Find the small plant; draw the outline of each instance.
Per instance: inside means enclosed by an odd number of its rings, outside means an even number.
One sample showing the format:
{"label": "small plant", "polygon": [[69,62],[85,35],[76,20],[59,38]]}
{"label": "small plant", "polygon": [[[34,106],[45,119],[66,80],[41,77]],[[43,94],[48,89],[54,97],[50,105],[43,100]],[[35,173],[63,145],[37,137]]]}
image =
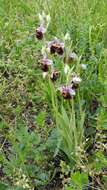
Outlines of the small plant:
{"label": "small plant", "polygon": [[[82,111],[82,107],[80,105],[80,101],[79,99],[80,121],[81,122],[77,123],[76,118],[77,117],[75,112],[74,97],[75,97],[81,82],[82,81],[79,75],[81,74],[77,73],[77,72],[78,67],[80,71],[81,71],[81,67],[80,66],[76,67],[79,63],[79,61],[78,57],[74,52],[70,53],[68,50],[69,48],[65,46],[68,39],[70,42],[70,36],[66,34],[64,38],[64,42],[56,38],[54,40],[47,43],[45,38],[41,53],[43,54],[43,59],[40,60],[41,68],[45,74],[46,75],[42,75],[47,77],[45,80],[49,83],[50,89],[50,98],[52,103],[51,105],[53,108],[54,117],[58,131],[62,140],[62,142],[60,148],[66,155],[67,156],[70,163],[73,163],[80,159],[81,159],[81,157],[79,153],[81,152],[83,148],[83,144],[84,128],[84,111]],[[54,62],[54,56],[60,56],[61,67],[58,71],[57,64],[57,58]],[[58,90],[60,94],[59,96],[61,96],[66,100],[65,105],[64,107],[63,102],[62,100],[62,103],[60,99],[58,102]],[[58,83],[58,79],[60,80],[60,83]],[[53,81],[56,81],[57,83],[53,83]],[[48,94],[49,93],[49,89],[47,89]],[[62,82],[65,84],[60,84]],[[44,47],[44,51],[43,53],[43,49]],[[65,110],[68,109],[68,111]],[[42,19],[42,14],[41,17]]]}

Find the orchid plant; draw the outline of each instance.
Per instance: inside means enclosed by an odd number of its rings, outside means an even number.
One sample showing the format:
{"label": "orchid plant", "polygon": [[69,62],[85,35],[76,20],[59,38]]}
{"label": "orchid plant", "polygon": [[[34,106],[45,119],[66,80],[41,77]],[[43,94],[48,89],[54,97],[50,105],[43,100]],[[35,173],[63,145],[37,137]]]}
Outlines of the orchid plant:
{"label": "orchid plant", "polygon": [[[43,21],[40,23],[40,27],[36,29],[36,38],[39,40],[45,39],[43,41],[43,46],[41,47],[41,51],[42,57],[39,61],[41,69],[43,72],[44,85],[44,90],[48,99],[48,103],[49,102],[49,98],[51,103],[50,106],[52,108],[53,112],[54,119],[55,119],[58,132],[60,135],[61,139],[61,143],[59,149],[63,151],[67,156],[70,163],[82,162],[81,161],[81,151],[79,151],[79,147],[82,151],[83,149],[83,145],[84,127],[84,119],[85,115],[81,105],[80,102],[79,94],[78,90],[82,81],[81,77],[80,76],[82,68],[84,70],[86,69],[85,65],[80,64],[80,62],[79,58],[76,53],[71,51],[70,47],[66,46],[68,40],[70,43],[70,36],[68,33],[64,36],[63,40],[61,40],[56,37],[51,41],[47,42],[47,41],[44,35],[47,30],[47,26],[49,25],[50,20],[50,16],[43,13],[41,16],[39,14],[40,21]],[[78,96],[79,112],[80,121],[81,122],[77,123],[76,118],[77,117],[75,111],[75,97]],[[61,67],[61,69],[57,68],[57,60],[59,56]],[[41,27],[41,23],[44,28],[39,28]],[[70,114],[68,114],[68,109],[69,111]],[[44,17],[45,19],[46,17],[45,22],[44,21]],[[47,20],[49,21],[47,25]],[[77,73],[77,71],[81,71],[80,72]]]}

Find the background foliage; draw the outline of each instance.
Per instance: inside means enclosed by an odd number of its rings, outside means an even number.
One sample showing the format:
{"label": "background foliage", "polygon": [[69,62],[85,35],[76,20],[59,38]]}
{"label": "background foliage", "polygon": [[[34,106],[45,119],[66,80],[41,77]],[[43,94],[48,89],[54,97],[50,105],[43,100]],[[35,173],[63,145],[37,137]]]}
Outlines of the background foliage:
{"label": "background foliage", "polygon": [[[107,39],[107,0],[52,0],[0,0],[0,189],[34,189],[34,187],[39,187],[48,183],[51,181],[54,170],[53,158],[61,151],[62,154],[66,153],[64,160],[66,164],[62,164],[61,168],[63,175],[70,172],[69,181],[65,187],[67,190],[87,188],[87,183],[91,187],[105,190],[107,186],[107,126]],[[63,140],[58,137],[64,137],[65,133],[62,129],[61,132],[62,136],[55,130],[57,124],[60,129],[66,126],[68,127],[68,123],[74,119],[78,111],[78,97],[75,102],[75,109],[72,109],[74,115],[72,119],[66,103],[64,101],[62,107],[58,107],[57,117],[52,113],[56,111],[52,103],[52,99],[51,90],[48,83],[43,81],[41,70],[38,66],[38,61],[40,54],[41,44],[35,37],[35,30],[38,25],[38,14],[43,10],[51,16],[51,23],[46,34],[48,41],[55,36],[61,39],[69,31],[72,42],[72,50],[82,57],[82,63],[87,64],[87,69],[82,75],[82,83],[79,91],[80,101],[83,111],[81,117],[85,113],[84,122],[80,121],[80,116],[76,117],[77,127],[82,122],[83,129],[81,133],[84,137],[81,141],[84,152],[82,158],[83,163],[76,161],[75,169],[69,162],[69,151],[72,151],[71,147],[72,138],[76,140],[79,144],[78,133],[78,128],[75,126],[76,139],[75,138],[71,130],[72,137],[66,147],[59,143]],[[92,179],[91,182],[88,180],[90,175]],[[64,126],[60,123],[66,122]],[[69,139],[65,137],[65,142]]]}

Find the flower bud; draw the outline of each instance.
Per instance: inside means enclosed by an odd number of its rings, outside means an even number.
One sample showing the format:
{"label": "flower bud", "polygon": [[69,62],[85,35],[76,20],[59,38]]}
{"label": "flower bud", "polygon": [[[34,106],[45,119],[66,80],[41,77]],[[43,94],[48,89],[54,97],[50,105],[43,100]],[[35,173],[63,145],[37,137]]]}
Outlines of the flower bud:
{"label": "flower bud", "polygon": [[53,71],[50,78],[53,82],[57,80],[59,76],[59,71]]}
{"label": "flower bud", "polygon": [[72,52],[68,55],[67,63],[69,64],[74,62],[77,61],[78,57],[76,53]]}
{"label": "flower bud", "polygon": [[73,89],[77,89],[79,86],[79,85],[81,82],[82,81],[80,77],[76,75],[75,74],[72,78],[71,82],[72,86]]}

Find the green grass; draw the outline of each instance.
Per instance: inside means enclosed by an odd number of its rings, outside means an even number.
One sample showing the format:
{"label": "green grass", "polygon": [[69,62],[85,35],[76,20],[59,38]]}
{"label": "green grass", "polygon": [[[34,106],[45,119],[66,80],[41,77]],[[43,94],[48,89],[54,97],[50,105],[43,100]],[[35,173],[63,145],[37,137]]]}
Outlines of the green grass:
{"label": "green grass", "polygon": [[[7,186],[11,189],[17,187],[27,189],[26,183],[29,185],[28,189],[34,189],[35,186],[39,187],[50,182],[54,172],[53,159],[54,155],[60,150],[66,153],[67,148],[59,147],[61,142],[56,140],[58,135],[54,130],[59,124],[63,130],[64,125],[60,122],[64,123],[63,119],[62,106],[64,106],[68,117],[68,122],[72,112],[73,116],[73,120],[76,120],[75,127],[80,125],[81,116],[85,111],[85,119],[83,128],[84,134],[81,143],[85,153],[79,153],[81,160],[77,161],[75,167],[71,167],[71,163],[65,159],[70,168],[71,173],[75,176],[80,177],[80,184],[76,183],[76,179],[72,180],[72,174],[71,177],[70,188],[80,190],[84,181],[77,171],[84,166],[83,172],[85,172],[93,178],[93,181],[99,181],[97,189],[105,190],[107,187],[107,176],[101,174],[107,170],[107,146],[106,142],[107,132],[107,49],[107,1],[105,0],[49,0],[0,0],[0,171],[4,173],[0,177],[0,188],[7,189]],[[56,36],[62,40],[67,31],[71,38],[71,49],[76,52],[81,59],[81,63],[87,64],[87,69],[82,74],[82,81],[81,86],[75,99],[75,104],[72,111],[72,105],[66,104],[65,101],[57,99],[54,86],[49,86],[48,80],[45,83],[42,77],[42,72],[38,65],[42,43],[37,40],[35,36],[35,30],[39,24],[38,13],[44,11],[51,16],[51,21],[46,36],[46,40],[51,40]],[[49,125],[44,121],[48,118],[51,121]],[[56,86],[60,85],[63,79],[61,79]],[[49,139],[51,132],[54,139]],[[33,130],[33,133],[28,133],[28,130]],[[55,61],[59,64],[60,58]],[[44,154],[47,149],[49,154]],[[59,116],[61,122],[57,121]],[[93,145],[95,141],[95,147],[91,148]],[[54,101],[59,101],[56,105]],[[1,183],[7,185],[3,187]],[[45,169],[48,165],[49,170]],[[79,113],[80,106],[82,110]],[[91,183],[93,188],[94,182]],[[102,175],[101,179],[98,175]]]}

